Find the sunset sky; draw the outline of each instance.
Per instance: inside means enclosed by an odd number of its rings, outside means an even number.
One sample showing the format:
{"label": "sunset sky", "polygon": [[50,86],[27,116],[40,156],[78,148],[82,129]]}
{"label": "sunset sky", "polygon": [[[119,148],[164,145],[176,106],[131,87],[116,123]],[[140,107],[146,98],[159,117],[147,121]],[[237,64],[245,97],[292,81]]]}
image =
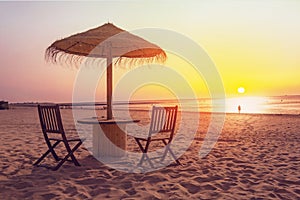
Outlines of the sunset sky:
{"label": "sunset sky", "polygon": [[[203,48],[214,62],[223,81],[226,96],[237,96],[241,95],[254,96],[287,95],[300,94],[300,2],[296,0],[253,1],[223,0],[208,1],[117,1],[81,2],[0,2],[0,94],[0,100],[7,100],[11,102],[38,101],[68,102],[72,100],[73,86],[78,69],[74,68],[46,63],[44,59],[45,50],[54,41],[101,25],[110,22],[121,28],[129,31],[137,29],[152,27],[171,30],[184,35],[194,41]],[[184,66],[189,64],[179,60],[170,54],[166,65],[173,67],[179,71],[190,83],[198,97],[206,97],[208,93],[204,82],[200,76],[193,79],[193,70]],[[143,91],[137,92],[134,98],[154,98],[163,90],[145,87]],[[97,100],[103,100],[105,89],[100,86],[97,92]],[[129,69],[115,69],[116,79]],[[245,88],[245,93],[240,95],[237,91],[239,87]],[[166,93],[159,96],[168,97]]]}

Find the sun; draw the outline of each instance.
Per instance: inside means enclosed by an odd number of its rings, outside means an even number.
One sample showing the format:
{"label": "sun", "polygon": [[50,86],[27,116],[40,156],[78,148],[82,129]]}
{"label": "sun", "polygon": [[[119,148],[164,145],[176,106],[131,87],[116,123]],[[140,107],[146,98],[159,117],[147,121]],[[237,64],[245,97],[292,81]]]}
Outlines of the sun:
{"label": "sun", "polygon": [[239,91],[237,92],[241,94],[245,93],[245,88],[243,87],[239,87],[237,91]]}

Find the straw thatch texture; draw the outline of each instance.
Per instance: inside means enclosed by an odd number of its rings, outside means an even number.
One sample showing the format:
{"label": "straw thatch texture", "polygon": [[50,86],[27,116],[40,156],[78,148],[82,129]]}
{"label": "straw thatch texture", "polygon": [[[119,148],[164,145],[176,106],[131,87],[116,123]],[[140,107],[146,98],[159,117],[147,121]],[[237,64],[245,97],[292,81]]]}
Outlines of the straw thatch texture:
{"label": "straw thatch texture", "polygon": [[139,63],[137,64],[156,62],[164,62],[166,59],[166,54],[160,47],[141,38],[117,27],[110,23],[107,23],[99,27],[56,41],[47,48],[45,55],[47,61],[57,62],[69,65],[76,66],[81,63],[83,58],[94,58],[96,61],[100,58],[107,58],[110,53],[113,58],[119,57],[115,64],[122,65],[129,65]]}

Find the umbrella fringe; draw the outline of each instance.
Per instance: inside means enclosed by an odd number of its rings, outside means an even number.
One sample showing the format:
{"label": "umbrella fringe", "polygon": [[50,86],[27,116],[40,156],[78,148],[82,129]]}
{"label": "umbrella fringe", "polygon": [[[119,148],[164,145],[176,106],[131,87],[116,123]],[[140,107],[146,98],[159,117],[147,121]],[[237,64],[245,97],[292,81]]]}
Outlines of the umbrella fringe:
{"label": "umbrella fringe", "polygon": [[[51,47],[47,48],[45,54],[45,58],[46,62],[49,62],[53,64],[58,64],[65,65],[65,66],[78,68],[83,64],[86,66],[98,66],[103,63],[102,62],[106,60],[105,58],[99,58],[91,56],[83,56],[72,54],[67,53],[60,50],[54,47],[49,46]],[[116,61],[112,63],[114,66],[124,68],[130,68],[150,63],[163,63],[165,62],[167,57],[164,51],[160,52],[162,53],[156,55],[152,57],[131,58],[129,57],[118,57]]]}

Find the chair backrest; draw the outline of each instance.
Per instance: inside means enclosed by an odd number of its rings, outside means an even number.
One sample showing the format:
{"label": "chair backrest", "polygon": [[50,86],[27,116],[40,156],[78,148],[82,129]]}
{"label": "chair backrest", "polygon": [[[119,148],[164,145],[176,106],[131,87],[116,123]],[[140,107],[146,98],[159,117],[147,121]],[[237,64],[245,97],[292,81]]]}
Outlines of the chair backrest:
{"label": "chair backrest", "polygon": [[163,107],[153,106],[152,110],[151,123],[150,122],[149,137],[153,136],[152,135],[152,134],[166,132],[170,132],[170,138],[172,138],[175,130],[176,121],[177,117],[178,106],[168,107]]}
{"label": "chair backrest", "polygon": [[38,110],[41,127],[43,131],[44,134],[49,133],[58,133],[63,134],[64,132],[61,116],[60,112],[59,105],[55,104],[51,105],[38,105]]}

